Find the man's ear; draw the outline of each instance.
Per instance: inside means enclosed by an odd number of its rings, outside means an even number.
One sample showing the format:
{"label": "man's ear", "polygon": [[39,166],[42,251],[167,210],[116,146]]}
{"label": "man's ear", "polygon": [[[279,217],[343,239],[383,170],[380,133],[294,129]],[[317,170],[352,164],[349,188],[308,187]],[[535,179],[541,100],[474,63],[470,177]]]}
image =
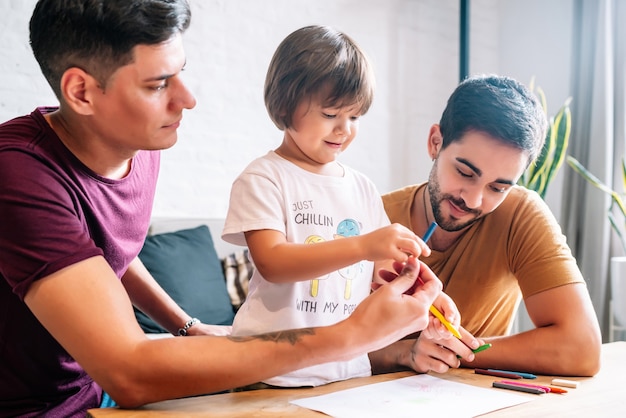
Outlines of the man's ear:
{"label": "man's ear", "polygon": [[75,113],[83,115],[89,115],[93,113],[93,100],[95,94],[101,94],[102,91],[97,80],[92,76],[83,70],[77,67],[73,67],[66,70],[62,76],[60,84],[62,96],[66,103]]}
{"label": "man's ear", "polygon": [[441,149],[443,142],[443,138],[441,133],[439,124],[433,124],[430,129],[427,146],[428,151],[430,158],[434,161],[437,157]]}

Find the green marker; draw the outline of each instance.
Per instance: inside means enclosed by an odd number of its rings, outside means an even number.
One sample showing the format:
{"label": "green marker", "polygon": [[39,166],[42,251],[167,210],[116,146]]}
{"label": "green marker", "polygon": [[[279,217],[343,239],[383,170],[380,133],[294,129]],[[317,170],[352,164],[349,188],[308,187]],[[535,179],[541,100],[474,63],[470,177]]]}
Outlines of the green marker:
{"label": "green marker", "polygon": [[492,345],[490,343],[486,343],[486,344],[480,346],[476,349],[472,350],[473,353],[477,353],[485,350],[491,347]]}
{"label": "green marker", "polygon": [[[485,350],[491,347],[493,345],[489,343],[487,343],[485,344],[480,346],[476,349],[473,349],[472,351],[473,353],[477,353]],[[457,358],[461,359],[462,357],[458,355],[457,354]]]}

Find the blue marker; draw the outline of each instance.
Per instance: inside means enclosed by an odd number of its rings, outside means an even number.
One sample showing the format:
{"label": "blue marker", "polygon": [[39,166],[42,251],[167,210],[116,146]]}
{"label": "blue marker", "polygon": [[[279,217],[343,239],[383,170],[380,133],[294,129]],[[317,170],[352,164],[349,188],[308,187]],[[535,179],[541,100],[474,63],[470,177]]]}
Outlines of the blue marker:
{"label": "blue marker", "polygon": [[509,371],[494,369],[487,369],[490,371],[499,372],[512,373],[520,376],[525,379],[534,379],[538,377],[534,374],[521,372],[513,371]]}
{"label": "blue marker", "polygon": [[437,226],[437,224],[434,220],[430,225],[425,234],[423,237],[423,240],[426,244],[428,241],[434,232],[434,231]]}

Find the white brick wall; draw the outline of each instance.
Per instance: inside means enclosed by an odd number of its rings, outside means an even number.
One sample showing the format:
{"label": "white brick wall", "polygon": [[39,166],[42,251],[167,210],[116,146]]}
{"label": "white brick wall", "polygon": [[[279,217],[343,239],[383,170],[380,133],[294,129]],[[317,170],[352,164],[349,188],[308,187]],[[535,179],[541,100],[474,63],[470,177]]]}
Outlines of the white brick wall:
{"label": "white brick wall", "polygon": [[[431,162],[424,155],[426,135],[431,124],[437,122],[446,100],[458,81],[458,0],[191,0],[194,15],[185,42],[188,62],[185,76],[198,101],[197,107],[185,114],[177,145],[164,152],[162,169],[154,211],[155,216],[223,217],[226,213],[231,182],[250,160],[278,146],[282,137],[267,117],[262,97],[262,88],[267,66],[276,46],[291,31],[308,24],[328,24],[348,33],[365,49],[372,59],[377,77],[377,94],[371,110],[362,120],[360,134],[341,160],[366,173],[382,192],[427,178]],[[568,60],[562,55],[569,53],[569,16],[572,0],[532,1],[496,0],[473,0],[471,4],[472,29],[470,71],[499,73],[513,76],[525,82],[534,74],[542,86],[556,85],[555,90],[565,94],[551,99],[556,105],[566,97],[569,84]],[[56,100],[41,75],[28,45],[28,22],[35,0],[0,0],[0,122],[28,112],[38,105],[56,104]],[[512,34],[501,22],[529,22],[516,26]],[[521,42],[525,31],[532,31],[528,45]],[[533,30],[538,14],[547,22]],[[532,58],[538,51],[544,51],[541,62]],[[560,48],[552,63],[554,44]],[[547,38],[555,32],[558,38]],[[515,42],[514,54],[509,48]]]}

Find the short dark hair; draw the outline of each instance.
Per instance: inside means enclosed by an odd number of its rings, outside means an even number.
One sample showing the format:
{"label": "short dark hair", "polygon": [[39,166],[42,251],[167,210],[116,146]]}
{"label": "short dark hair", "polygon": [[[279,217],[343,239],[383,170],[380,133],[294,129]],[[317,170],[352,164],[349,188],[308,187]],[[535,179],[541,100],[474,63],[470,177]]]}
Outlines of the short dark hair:
{"label": "short dark hair", "polygon": [[288,35],[277,48],[270,63],[265,82],[264,94],[266,107],[271,119],[279,129],[283,130],[291,126],[294,111],[299,103],[328,87],[328,94],[324,101],[324,106],[332,107],[357,104],[362,115],[366,113],[372,102],[375,82],[371,66],[365,54],[355,42],[347,35],[330,27],[314,25],[301,28]]}
{"label": "short dark hair", "polygon": [[190,24],[191,12],[187,0],[38,0],[30,20],[30,45],[43,73],[57,97],[61,100],[60,81],[63,74],[69,68],[78,67],[95,77],[104,88],[109,77],[120,67],[133,61],[133,48],[138,45],[153,45],[166,41],[176,34],[184,32]]}
{"label": "short dark hair", "polygon": [[442,149],[459,140],[469,131],[477,131],[486,133],[528,153],[529,157],[529,163],[535,160],[542,148],[545,140],[547,125],[547,119],[544,111],[536,95],[518,81],[508,77],[493,75],[471,76],[460,83],[450,97],[440,120],[440,128],[442,136]]}

